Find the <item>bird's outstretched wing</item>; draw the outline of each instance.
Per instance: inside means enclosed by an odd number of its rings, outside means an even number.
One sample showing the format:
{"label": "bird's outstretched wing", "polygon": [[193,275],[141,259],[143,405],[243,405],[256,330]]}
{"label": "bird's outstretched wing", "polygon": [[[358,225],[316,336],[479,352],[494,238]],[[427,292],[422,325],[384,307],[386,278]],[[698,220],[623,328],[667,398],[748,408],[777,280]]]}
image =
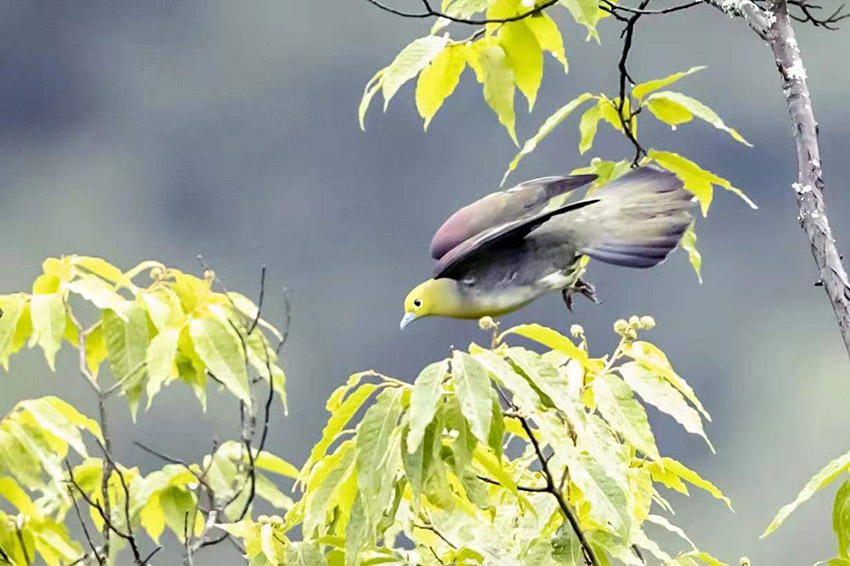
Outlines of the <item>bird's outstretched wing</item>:
{"label": "bird's outstretched wing", "polygon": [[539,212],[535,215],[497,226],[486,231],[463,242],[441,257],[434,268],[434,278],[451,277],[458,275],[466,261],[484,255],[492,246],[507,245],[520,240],[537,227],[555,216],[579,209],[598,202],[597,198],[590,198],[574,203],[570,203],[548,211]]}
{"label": "bird's outstretched wing", "polygon": [[431,242],[430,253],[434,259],[440,259],[455,248],[475,237],[491,230],[497,229],[515,221],[532,218],[543,210],[552,198],[591,184],[598,177],[594,175],[576,175],[546,177],[527,181],[505,191],[496,192],[458,210],[438,229]]}

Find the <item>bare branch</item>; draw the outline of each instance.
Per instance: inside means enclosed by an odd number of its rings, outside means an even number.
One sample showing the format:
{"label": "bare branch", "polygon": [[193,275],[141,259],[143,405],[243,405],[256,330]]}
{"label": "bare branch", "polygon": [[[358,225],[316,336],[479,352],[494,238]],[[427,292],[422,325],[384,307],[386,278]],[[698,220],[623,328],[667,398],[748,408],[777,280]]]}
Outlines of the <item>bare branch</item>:
{"label": "bare branch", "polygon": [[457,17],[434,9],[428,0],[421,0],[424,7],[424,12],[407,12],[393,8],[385,4],[378,0],[365,0],[382,10],[404,18],[420,19],[435,18],[442,18],[451,22],[469,25],[503,24],[518,21],[535,15],[544,11],[550,7],[558,3],[559,0],[548,0],[542,4],[528,11],[518,15],[506,18],[482,19],[474,19]]}
{"label": "bare branch", "polygon": [[847,12],[843,3],[828,16],[824,17],[818,15],[815,12],[822,10],[822,6],[810,3],[808,0],[791,0],[787,2],[788,6],[793,6],[800,10],[801,15],[793,14],[789,11],[788,16],[794,20],[801,23],[810,23],[815,27],[820,27],[832,31],[837,31],[841,21],[850,17],[850,12]]}

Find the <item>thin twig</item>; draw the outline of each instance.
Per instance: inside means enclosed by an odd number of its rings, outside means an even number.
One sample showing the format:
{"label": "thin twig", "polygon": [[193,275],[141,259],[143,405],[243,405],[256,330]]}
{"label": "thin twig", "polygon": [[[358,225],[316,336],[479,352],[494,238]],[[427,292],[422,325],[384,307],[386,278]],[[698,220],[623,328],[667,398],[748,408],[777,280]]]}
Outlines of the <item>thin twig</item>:
{"label": "thin twig", "polygon": [[[72,491],[69,486],[69,491],[75,511],[89,546],[94,554],[98,564],[103,565],[105,560],[100,555],[93,541],[76,499]],[[84,555],[81,560],[83,560],[87,557]]]}
{"label": "thin twig", "polygon": [[255,317],[247,332],[248,335],[251,335],[256,328],[259,322],[263,305],[265,291],[265,287],[266,265],[262,265],[261,270],[261,278],[259,296],[257,306],[257,312]]}
{"label": "thin twig", "polygon": [[556,484],[549,466],[548,459],[544,457],[541,447],[526,417],[520,416],[518,418],[533,447],[541,466],[541,469],[547,482],[546,491],[555,497],[562,512],[569,522],[583,549],[586,561],[589,566],[600,566],[600,562],[581,527],[579,522],[575,514],[569,506],[561,491]]}
{"label": "thin twig", "polygon": [[456,23],[471,25],[502,24],[519,21],[526,18],[531,17],[546,10],[550,7],[558,3],[559,0],[548,0],[542,4],[526,12],[508,18],[478,19],[464,18],[458,17],[433,9],[428,0],[422,0],[425,12],[407,12],[393,8],[377,0],[365,0],[382,10],[403,18],[424,19],[435,17],[440,18]]}
{"label": "thin twig", "polygon": [[[528,492],[533,493],[547,493],[550,491],[544,487],[537,487],[523,486],[517,485],[516,487],[518,491]],[[501,483],[491,478],[481,475],[476,476],[479,480],[489,484],[503,487]]]}
{"label": "thin twig", "polygon": [[29,565],[32,561],[30,557],[29,551],[26,545],[21,528],[20,523],[16,521],[15,526],[17,538],[21,547],[25,560],[25,564]]}
{"label": "thin twig", "polygon": [[626,102],[631,100],[631,91],[627,92],[626,86],[627,80],[631,83],[633,82],[627,70],[627,62],[633,40],[634,28],[650,0],[641,0],[638,9],[629,17],[625,20],[626,26],[623,32],[623,47],[618,65],[620,75],[619,80],[619,101],[616,107],[624,133],[635,148],[635,155],[632,162],[633,167],[637,166],[642,156],[647,155],[646,151],[638,141],[633,128],[633,119],[635,115],[630,104],[626,109]]}

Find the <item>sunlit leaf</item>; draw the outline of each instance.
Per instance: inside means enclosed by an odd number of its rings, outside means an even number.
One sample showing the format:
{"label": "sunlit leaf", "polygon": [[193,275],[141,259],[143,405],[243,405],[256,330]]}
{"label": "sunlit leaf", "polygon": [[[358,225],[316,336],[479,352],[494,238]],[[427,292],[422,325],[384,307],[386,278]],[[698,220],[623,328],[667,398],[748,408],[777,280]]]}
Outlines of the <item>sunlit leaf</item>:
{"label": "sunlit leaf", "polygon": [[437,404],[441,397],[442,391],[442,383],[448,373],[448,363],[446,359],[429,365],[420,373],[415,382],[411,397],[409,424],[410,429],[407,438],[407,449],[409,453],[415,452],[423,438],[426,428],[434,418],[437,410]]}
{"label": "sunlit leaf", "polygon": [[500,44],[504,49],[515,76],[517,88],[524,94],[528,102],[529,112],[533,109],[543,76],[543,58],[542,49],[533,30],[527,25],[525,20],[506,23],[500,30],[499,34]]}
{"label": "sunlit leaf", "polygon": [[850,451],[832,461],[813,476],[803,488],[794,501],[782,507],[765,531],[761,536],[764,537],[775,531],[797,507],[809,499],[814,494],[830,484],[850,468]]}
{"label": "sunlit leaf", "polygon": [[424,119],[424,127],[426,131],[431,121],[446,99],[453,93],[466,66],[467,49],[466,45],[449,45],[444,48],[420,74],[417,83],[415,97],[416,105],[420,114]]}
{"label": "sunlit leaf", "polygon": [[732,510],[731,501],[713,484],[707,480],[703,479],[698,473],[688,468],[676,460],[664,456],[659,462],[653,462],[647,465],[649,470],[652,475],[654,480],[662,483],[667,487],[673,489],[682,493],[687,494],[687,488],[680,482],[685,481],[707,492],[717,499],[721,500]]}
{"label": "sunlit leaf", "polygon": [[507,130],[514,143],[518,145],[515,127],[515,120],[514,101],[516,86],[515,74],[508,60],[504,48],[497,44],[482,41],[474,43],[469,62],[475,71],[478,82],[483,85],[483,94],[486,102],[496,114],[500,122]]}
{"label": "sunlit leaf", "polygon": [[543,50],[552,54],[562,65],[566,74],[569,70],[568,62],[565,52],[563,39],[560,31],[556,23],[544,11],[534,16],[524,19],[525,23],[534,34],[540,46]]}
{"label": "sunlit leaf", "polygon": [[480,442],[487,443],[491,424],[492,413],[491,412],[490,381],[486,371],[471,354],[455,350],[452,357],[452,379],[460,404],[461,411],[468,422],[474,435]]}
{"label": "sunlit leaf", "polygon": [[211,311],[192,318],[189,324],[190,332],[196,351],[209,370],[226,388],[249,407],[252,402],[248,380],[245,355],[240,338],[236,332],[231,326],[224,315],[216,311]]}
{"label": "sunlit leaf", "polygon": [[633,398],[632,389],[618,377],[612,374],[607,374],[596,378],[593,383],[593,389],[599,412],[625,440],[652,460],[660,460],[660,455],[655,444],[655,439],[649,424],[645,410],[639,402]]}
{"label": "sunlit leaf", "polygon": [[632,95],[640,101],[645,95],[667,86],[685,77],[705,69],[705,66],[695,66],[684,72],[678,72],[661,79],[655,79],[636,85],[632,91]]}
{"label": "sunlit leaf", "polygon": [[15,332],[20,318],[25,309],[27,302],[25,296],[17,294],[0,296],[0,309],[2,309],[2,316],[0,316],[0,361],[7,372],[9,368],[8,362],[10,354],[15,352],[14,344]]}
{"label": "sunlit leaf", "polygon": [[430,36],[416,39],[402,50],[385,70],[380,80],[384,101],[384,110],[388,107],[389,103],[400,87],[413,78],[441,52],[448,42],[448,37]]}
{"label": "sunlit leaf", "polygon": [[[667,122],[672,124],[690,121],[690,117],[686,117],[686,112],[703,120],[717,128],[728,133],[737,141],[747,146],[752,147],[735,129],[728,127],[720,117],[711,109],[697,100],[681,93],[670,91],[655,92],[645,100],[648,105],[654,101],[663,100],[667,102],[667,112],[662,115],[669,117],[675,117],[682,120],[678,122]],[[657,117],[656,110],[650,108]]]}
{"label": "sunlit leaf", "polygon": [[579,150],[581,154],[585,153],[592,147],[598,127],[598,123],[601,118],[601,111],[598,104],[585,111],[582,115],[579,128],[580,130],[580,141]]}
{"label": "sunlit leaf", "polygon": [[30,338],[30,347],[38,344],[42,349],[50,369],[55,372],[55,357],[61,345],[66,323],[65,303],[61,291],[48,294],[36,294],[31,297],[30,304],[30,313],[32,324],[32,334]]}
{"label": "sunlit leaf", "polygon": [[499,341],[503,341],[505,337],[513,334],[522,336],[565,354],[571,358],[576,360],[583,366],[587,364],[588,357],[587,352],[576,346],[570,339],[554,330],[537,324],[525,324],[513,327],[503,332],[499,337]]}
{"label": "sunlit leaf", "polygon": [[833,528],[838,544],[838,554],[839,558],[850,560],[850,480],[847,480],[839,489],[836,495],[833,510],[832,521],[833,519]]}
{"label": "sunlit leaf", "polygon": [[577,108],[593,96],[589,93],[584,93],[560,108],[547,119],[535,135],[524,143],[521,150],[509,165],[508,169],[505,173],[502,180],[502,184],[504,184],[511,172],[515,170],[521,160],[527,155],[534,151],[539,143],[544,139],[562,122]]}

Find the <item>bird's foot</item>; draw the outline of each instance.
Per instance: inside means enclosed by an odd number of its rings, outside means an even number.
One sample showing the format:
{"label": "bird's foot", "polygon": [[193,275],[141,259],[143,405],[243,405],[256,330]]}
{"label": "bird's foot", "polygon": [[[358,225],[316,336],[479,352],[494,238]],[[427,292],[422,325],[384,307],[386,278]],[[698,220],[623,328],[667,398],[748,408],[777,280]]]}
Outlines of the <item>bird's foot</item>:
{"label": "bird's foot", "polygon": [[584,296],[595,304],[600,304],[601,302],[597,296],[595,287],[590,283],[580,278],[579,278],[573,286],[567,289],[562,290],[562,295],[568,309],[572,312],[573,310],[573,297],[576,295],[580,295]]}

